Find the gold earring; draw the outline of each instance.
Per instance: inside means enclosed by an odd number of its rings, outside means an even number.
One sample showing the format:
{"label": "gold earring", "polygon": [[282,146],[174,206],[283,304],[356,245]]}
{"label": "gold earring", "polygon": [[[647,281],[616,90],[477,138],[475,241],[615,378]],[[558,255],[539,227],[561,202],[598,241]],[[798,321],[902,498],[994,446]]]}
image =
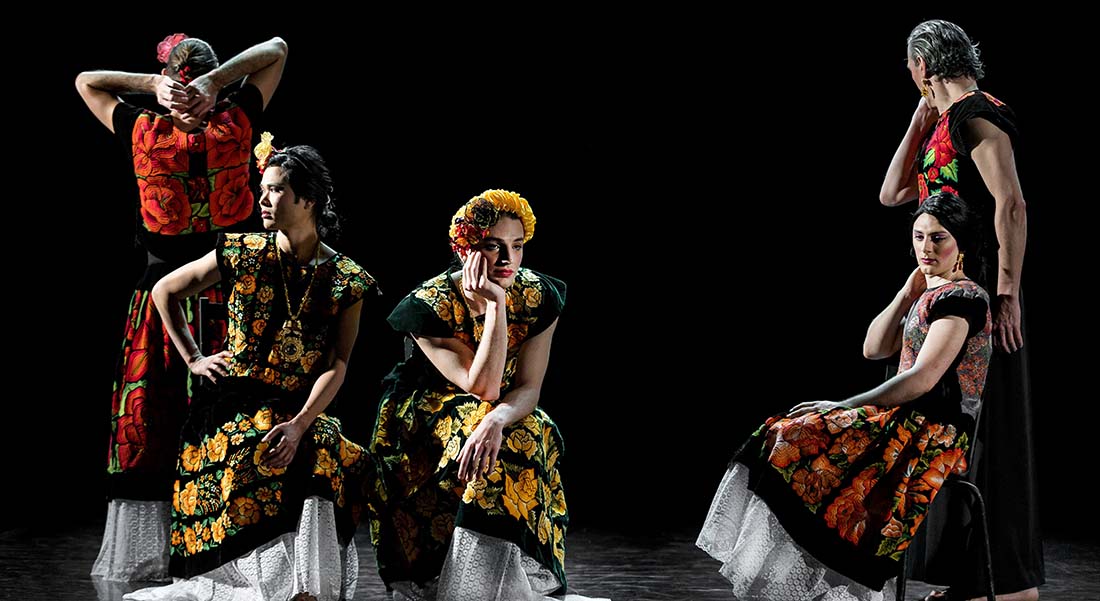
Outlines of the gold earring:
{"label": "gold earring", "polygon": [[929,79],[924,79],[922,82],[921,95],[926,98],[931,99],[935,99],[935,94],[934,89],[930,86],[931,83]]}
{"label": "gold earring", "polygon": [[953,273],[963,270],[964,253],[960,252],[957,257],[956,262],[953,269]]}

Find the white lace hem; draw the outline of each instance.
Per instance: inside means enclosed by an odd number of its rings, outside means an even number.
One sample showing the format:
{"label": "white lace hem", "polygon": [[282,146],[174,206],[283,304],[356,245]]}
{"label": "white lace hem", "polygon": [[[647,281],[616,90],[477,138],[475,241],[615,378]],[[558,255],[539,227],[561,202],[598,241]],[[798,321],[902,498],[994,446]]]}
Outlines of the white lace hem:
{"label": "white lace hem", "polygon": [[309,496],[305,502],[296,533],[285,534],[239,558],[205,574],[184,580],[178,580],[168,586],[142,589],[123,596],[130,601],[284,601],[301,592],[308,592],[321,601],[336,601],[354,597],[358,571],[358,556],[354,541],[342,548],[337,541],[335,518],[331,501]]}
{"label": "white lace hem", "polygon": [[764,501],[747,488],[749,470],[736,462],[726,473],[714,498],[696,545],[723,563],[719,572],[733,584],[733,593],[737,599],[768,601],[895,601],[894,580],[888,581],[882,592],[873,590],[829,569],[794,542]]}
{"label": "white lace hem", "polygon": [[92,577],[113,581],[169,581],[168,565],[169,553],[168,537],[171,506],[168,502],[144,501],[121,499],[113,499],[108,506],[108,513],[100,550],[91,571]]}
{"label": "white lace hem", "polygon": [[602,601],[598,599],[569,594],[562,597],[545,596],[559,589],[561,584],[553,573],[526,554],[515,543],[456,526],[440,577],[423,588],[409,582],[392,582],[394,601],[465,601],[473,599],[480,601],[557,601],[561,599],[568,601]]}

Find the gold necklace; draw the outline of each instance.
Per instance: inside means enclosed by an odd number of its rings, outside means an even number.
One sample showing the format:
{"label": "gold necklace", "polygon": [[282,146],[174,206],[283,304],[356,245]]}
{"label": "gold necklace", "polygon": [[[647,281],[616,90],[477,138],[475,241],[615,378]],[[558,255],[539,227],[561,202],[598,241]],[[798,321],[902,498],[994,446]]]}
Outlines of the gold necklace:
{"label": "gold necklace", "polygon": [[299,317],[309,296],[316,274],[319,269],[320,240],[318,240],[315,250],[314,263],[314,269],[297,310],[292,309],[290,295],[282,262],[282,255],[276,238],[275,243],[279,266],[279,270],[283,286],[288,316],[275,338],[275,342],[268,360],[277,365],[284,361],[297,362],[302,356],[305,350],[302,340],[302,325]]}

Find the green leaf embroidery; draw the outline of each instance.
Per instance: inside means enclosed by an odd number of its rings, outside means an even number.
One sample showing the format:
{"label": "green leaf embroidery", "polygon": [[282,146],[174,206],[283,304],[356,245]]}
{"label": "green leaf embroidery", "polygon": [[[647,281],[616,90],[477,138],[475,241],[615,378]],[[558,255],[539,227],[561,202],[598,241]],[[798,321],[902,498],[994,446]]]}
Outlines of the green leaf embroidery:
{"label": "green leaf embroidery", "polygon": [[928,150],[924,158],[922,167],[927,168],[935,162],[935,148],[933,147]]}
{"label": "green leaf embroidery", "polygon": [[958,183],[957,175],[958,165],[957,159],[953,159],[949,164],[943,166],[940,170],[941,178]]}
{"label": "green leaf embroidery", "polygon": [[785,468],[776,468],[783,478],[785,482],[790,483],[793,473],[797,467],[797,463],[793,463]]}
{"label": "green leaf embroidery", "polygon": [[884,538],[881,542],[875,554],[879,556],[888,555],[895,551],[900,541],[898,538]]}

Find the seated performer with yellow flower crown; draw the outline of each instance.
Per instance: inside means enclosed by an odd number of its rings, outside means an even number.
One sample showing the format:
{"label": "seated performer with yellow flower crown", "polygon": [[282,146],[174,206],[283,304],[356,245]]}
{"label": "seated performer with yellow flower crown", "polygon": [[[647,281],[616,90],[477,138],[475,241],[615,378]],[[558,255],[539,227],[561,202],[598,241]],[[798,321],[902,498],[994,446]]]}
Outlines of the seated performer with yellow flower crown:
{"label": "seated performer with yellow flower crown", "polygon": [[[175,346],[186,359],[192,373],[215,382],[216,390],[196,398],[182,432],[172,516],[170,572],[185,579],[170,586],[133,592],[129,599],[335,599],[353,598],[358,568],[352,536],[358,520],[362,487],[359,480],[369,460],[362,448],[342,437],[340,422],[323,413],[343,383],[358,328],[363,296],[375,282],[356,262],[321,241],[334,224],[331,176],[322,158],[313,147],[298,146],[272,151],[269,133],[256,149],[263,175],[259,207],[266,233],[223,235],[214,251],[168,274],[153,287],[153,298]],[[227,291],[228,335],[224,351],[204,357],[187,328],[180,300],[223,280]]]}
{"label": "seated performer with yellow flower crown", "polygon": [[416,342],[412,354],[387,376],[370,450],[378,475],[368,490],[371,529],[381,577],[397,599],[537,599],[565,588],[564,541],[568,516],[559,470],[563,443],[557,426],[538,405],[552,340],[566,294],[562,281],[522,267],[524,246],[534,233],[535,218],[527,201],[513,191],[489,190],[471,199],[451,218],[450,243],[461,264],[421,284],[400,301],[387,321]]}

